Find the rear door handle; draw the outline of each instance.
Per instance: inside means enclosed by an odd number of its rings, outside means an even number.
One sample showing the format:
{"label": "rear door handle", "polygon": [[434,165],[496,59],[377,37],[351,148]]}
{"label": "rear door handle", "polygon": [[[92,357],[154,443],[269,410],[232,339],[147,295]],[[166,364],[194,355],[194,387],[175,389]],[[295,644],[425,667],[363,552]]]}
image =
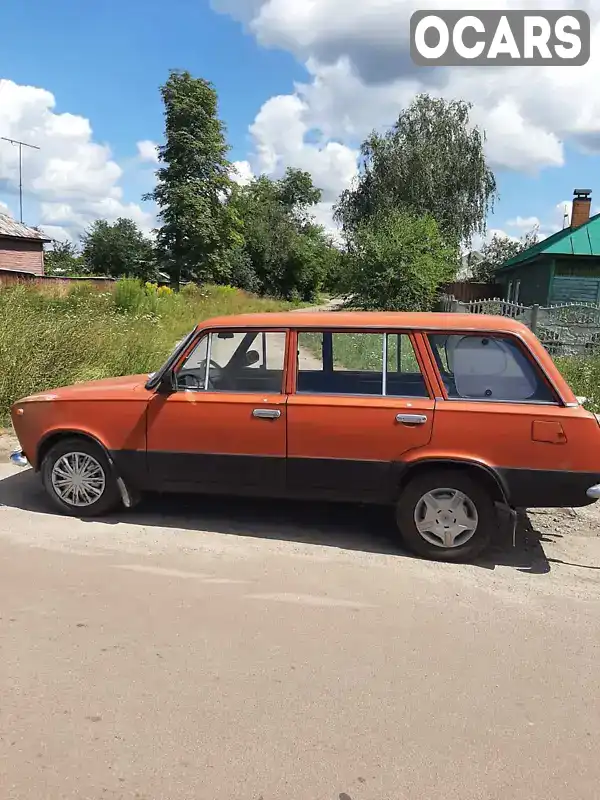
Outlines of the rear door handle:
{"label": "rear door handle", "polygon": [[422,425],[426,423],[428,418],[424,415],[414,414],[398,414],[396,417],[396,422],[407,425]]}
{"label": "rear door handle", "polygon": [[260,419],[277,419],[281,417],[281,411],[273,409],[254,409],[252,413],[253,417]]}

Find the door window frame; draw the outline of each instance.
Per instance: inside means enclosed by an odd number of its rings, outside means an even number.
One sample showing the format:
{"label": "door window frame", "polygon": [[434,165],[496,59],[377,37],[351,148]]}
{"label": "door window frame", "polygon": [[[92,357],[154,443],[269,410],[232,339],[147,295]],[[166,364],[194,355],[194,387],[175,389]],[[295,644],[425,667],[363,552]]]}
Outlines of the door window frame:
{"label": "door window frame", "polygon": [[[298,397],[320,397],[329,399],[340,398],[351,398],[368,399],[372,401],[383,400],[392,400],[431,401],[440,396],[437,372],[432,369],[425,341],[422,332],[410,328],[376,327],[360,327],[314,326],[299,326],[290,330],[288,354],[288,380],[286,386],[286,394]],[[405,335],[411,343],[425,386],[427,397],[416,397],[414,395],[366,394],[328,393],[299,392],[297,388],[298,371],[298,341],[300,333],[345,334],[377,334],[383,336],[382,349],[383,366],[382,391],[386,389],[387,357],[387,343],[389,335]],[[327,347],[327,355],[333,365],[333,347]]]}
{"label": "door window frame", "polygon": [[[526,345],[520,336],[509,332],[501,331],[486,331],[435,329],[428,329],[423,335],[423,346],[427,349],[432,367],[435,373],[440,390],[440,399],[448,402],[475,403],[529,406],[546,406],[550,407],[565,406],[564,401],[555,385],[546,372],[535,354]],[[487,336],[491,338],[508,340],[516,346],[555,399],[551,401],[527,400],[501,400],[493,398],[450,397],[446,388],[439,365],[430,340],[430,336]]]}
{"label": "door window frame", "polygon": [[[179,389],[176,384],[176,375],[204,337],[219,333],[246,334],[256,333],[253,343],[261,333],[281,333],[285,335],[284,355],[282,366],[282,378],[279,396],[286,395],[287,379],[287,366],[289,362],[289,357],[291,338],[290,329],[281,326],[277,327],[259,326],[253,327],[233,326],[231,327],[223,327],[205,328],[198,331],[198,335],[193,338],[189,345],[181,354],[171,371],[172,394],[191,392],[201,395],[237,395],[254,394],[263,396],[265,392],[253,392],[237,390],[210,390],[207,385],[205,389]],[[208,371],[210,370],[211,344],[209,339],[207,353]],[[243,341],[234,352],[234,355],[238,353]],[[266,392],[266,394],[272,394],[272,392]]]}

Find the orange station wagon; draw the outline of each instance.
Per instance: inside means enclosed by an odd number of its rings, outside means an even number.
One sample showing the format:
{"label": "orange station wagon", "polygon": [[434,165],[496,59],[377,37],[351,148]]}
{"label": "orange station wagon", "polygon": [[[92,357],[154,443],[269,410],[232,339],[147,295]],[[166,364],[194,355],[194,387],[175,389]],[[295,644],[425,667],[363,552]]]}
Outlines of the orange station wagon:
{"label": "orange station wagon", "polygon": [[122,505],[131,507],[143,491],[194,492],[392,504],[405,545],[424,557],[450,561],[471,559],[485,548],[498,530],[498,508],[584,506],[600,498],[600,420],[579,402],[534,334],[521,323],[503,318],[454,314],[295,312],[216,318],[203,323],[181,341],[158,373],[84,383],[25,398],[13,404],[12,418],[22,449],[13,459],[37,470],[50,497],[64,514],[100,516]]}

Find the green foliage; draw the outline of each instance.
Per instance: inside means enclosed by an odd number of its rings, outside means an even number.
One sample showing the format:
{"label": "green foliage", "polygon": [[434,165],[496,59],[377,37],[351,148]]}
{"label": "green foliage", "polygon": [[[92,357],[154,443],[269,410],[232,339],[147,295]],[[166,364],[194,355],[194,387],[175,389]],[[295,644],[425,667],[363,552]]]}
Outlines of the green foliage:
{"label": "green foliage", "polygon": [[587,398],[586,408],[596,413],[600,413],[600,353],[597,352],[589,357],[575,356],[556,358],[556,364],[576,395]]}
{"label": "green foliage", "polygon": [[474,279],[482,282],[491,283],[495,282],[495,271],[507,261],[515,257],[528,248],[539,242],[538,227],[533,230],[517,241],[495,234],[490,242],[483,245],[480,252],[483,259],[476,264],[473,274]]}
{"label": "green foliage", "polygon": [[71,242],[65,242],[53,241],[52,248],[44,252],[44,266],[45,274],[50,275],[77,276],[82,275],[85,271],[83,259],[76,246]]}
{"label": "green foliage", "polygon": [[457,243],[469,242],[474,234],[484,232],[487,214],[495,199],[496,183],[493,174],[487,166],[483,148],[485,137],[479,129],[471,125],[469,118],[471,104],[461,101],[448,101],[423,94],[418,96],[407,109],[403,110],[393,128],[383,135],[373,132],[362,145],[362,171],[356,185],[342,194],[336,209],[336,217],[349,237],[363,222],[381,212],[399,208],[410,211],[419,216],[429,214],[435,219],[444,235]]}
{"label": "green foliage", "polygon": [[244,187],[239,187],[232,193],[229,203],[235,210],[235,214],[242,224],[244,244],[230,252],[231,281],[241,287],[290,299],[313,300],[324,285],[329,270],[337,262],[333,247],[321,227],[312,222],[310,211],[321,199],[321,192],[313,184],[310,174],[289,168],[284,177],[276,182],[262,175]]}
{"label": "green foliage", "polygon": [[161,89],[165,112],[165,128],[166,144],[159,149],[159,158],[162,165],[158,170],[156,189],[147,197],[157,202],[161,225],[156,236],[160,266],[170,275],[174,286],[178,287],[181,280],[188,279],[204,282],[226,280],[226,254],[235,243],[238,223],[232,208],[225,200],[233,185],[230,179],[224,126],[217,116],[217,94],[211,83],[203,79],[192,77],[189,72],[172,71]]}
{"label": "green foliage", "polygon": [[417,216],[402,210],[382,212],[362,223],[355,232],[352,247],[346,258],[345,292],[354,306],[367,310],[417,311],[432,309],[440,285],[453,279],[457,268],[456,249],[446,243],[437,223],[431,216]]}
{"label": "green foliage", "polygon": [[16,400],[30,394],[82,381],[114,376],[149,372],[157,369],[177,342],[201,320],[214,316],[259,311],[276,311],[290,307],[284,303],[260,299],[230,287],[187,287],[179,294],[166,294],[158,290],[147,294],[140,283],[119,280],[114,292],[99,292],[89,284],[83,283],[73,288],[68,294],[50,293],[22,285],[0,290],[0,418],[6,419],[10,405]]}
{"label": "green foliage", "polygon": [[139,310],[148,295],[140,281],[132,278],[125,278],[118,281],[115,287],[114,294],[114,302],[115,308],[119,311],[127,313],[133,313]]}
{"label": "green foliage", "polygon": [[102,275],[113,277],[128,276],[146,280],[150,279],[156,275],[156,265],[152,242],[140,231],[134,221],[119,217],[113,225],[105,220],[96,220],[82,237],[82,254],[86,270],[89,274]]}

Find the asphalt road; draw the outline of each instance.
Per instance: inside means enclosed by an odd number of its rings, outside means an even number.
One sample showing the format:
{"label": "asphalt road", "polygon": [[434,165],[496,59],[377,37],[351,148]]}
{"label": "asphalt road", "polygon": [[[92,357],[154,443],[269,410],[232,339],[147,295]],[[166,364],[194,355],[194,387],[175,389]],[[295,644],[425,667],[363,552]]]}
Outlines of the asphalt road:
{"label": "asphalt road", "polygon": [[99,523],[70,520],[52,514],[33,475],[2,466],[0,488],[0,799],[9,800],[132,798],[150,800],[496,800],[598,799],[600,782],[600,571],[600,537],[577,541],[577,562],[569,563],[558,537],[541,542],[532,534],[515,549],[500,549],[476,566],[448,566],[411,559],[395,544],[391,522],[385,511],[208,499],[152,500],[140,509]]}

